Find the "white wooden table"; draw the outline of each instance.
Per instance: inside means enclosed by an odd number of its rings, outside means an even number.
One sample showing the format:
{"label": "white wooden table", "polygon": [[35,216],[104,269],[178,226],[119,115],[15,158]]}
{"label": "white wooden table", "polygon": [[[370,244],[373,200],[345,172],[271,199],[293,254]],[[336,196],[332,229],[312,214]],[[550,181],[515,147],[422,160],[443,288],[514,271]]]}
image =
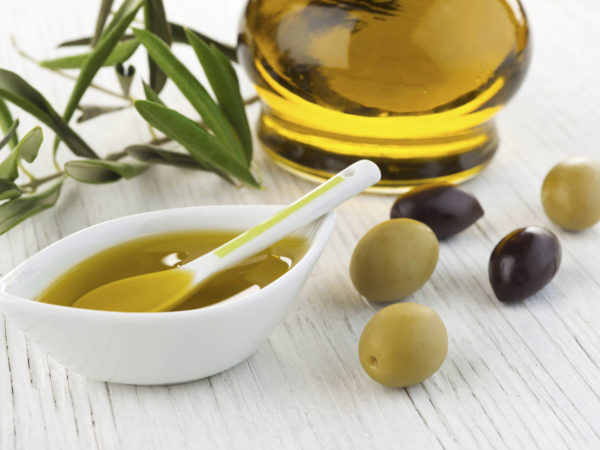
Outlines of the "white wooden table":
{"label": "white wooden table", "polygon": [[[320,448],[600,448],[600,226],[579,234],[565,233],[551,224],[542,211],[539,196],[542,179],[552,165],[571,154],[600,158],[600,46],[600,3],[596,0],[525,0],[535,38],[533,64],[523,89],[500,118],[501,149],[488,171],[466,186],[481,200],[487,214],[474,228],[442,244],[440,262],[432,280],[411,299],[433,307],[444,319],[450,338],[449,354],[441,370],[423,384],[407,389],[386,389],[365,376],[357,358],[357,342],[364,325],[376,310],[363,302],[350,284],[347,267],[354,244],[371,227],[387,218],[393,197],[363,196],[341,207],[335,233],[315,272],[286,320],[254,356],[231,370],[205,380],[168,387],[142,387],[108,384],[87,379],[67,370],[50,359],[0,316],[0,449],[21,448]],[[159,167],[134,180],[99,187],[67,182],[58,205],[0,237],[0,272],[5,272],[43,247],[79,229],[115,217],[149,210],[200,204],[289,202],[311,187],[279,170],[258,151],[257,160],[267,190],[231,190],[213,175]],[[19,57],[8,40],[11,33],[24,50],[41,58],[56,54],[53,44],[91,32],[98,2],[0,0],[0,66],[21,73],[62,110],[72,83],[45,71]],[[510,230],[530,224],[544,224],[559,234],[564,248],[563,266],[552,284],[521,305],[505,306],[494,299],[487,278],[487,261],[494,244]],[[167,0],[169,17],[233,43],[243,1],[200,2],[189,0]],[[145,125],[130,109],[86,123],[77,129],[103,155],[149,138]],[[41,159],[33,168],[37,175],[50,173],[50,142],[46,142]],[[171,104],[189,111],[187,104],[171,85],[164,94]],[[111,98],[91,92],[84,101],[114,104]],[[116,88],[110,68],[97,81]],[[178,46],[177,52],[198,68],[189,49]],[[20,112],[23,132],[36,122]],[[246,94],[253,90],[245,79]],[[138,70],[146,66],[139,57]]]}

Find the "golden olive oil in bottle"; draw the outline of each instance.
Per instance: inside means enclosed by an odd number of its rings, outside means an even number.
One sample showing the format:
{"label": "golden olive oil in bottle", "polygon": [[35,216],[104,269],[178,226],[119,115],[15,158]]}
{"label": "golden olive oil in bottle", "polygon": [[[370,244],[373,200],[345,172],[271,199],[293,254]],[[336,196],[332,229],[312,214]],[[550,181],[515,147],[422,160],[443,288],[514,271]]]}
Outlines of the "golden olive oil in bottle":
{"label": "golden olive oil in bottle", "polygon": [[474,176],[489,162],[498,145],[498,137],[492,119],[522,83],[529,59],[529,37],[526,16],[517,0],[249,0],[239,38],[240,58],[255,84],[263,104],[259,127],[259,136],[266,151],[279,165],[303,177],[316,180],[327,177],[358,159],[367,158],[377,163],[382,171],[382,181],[374,190],[389,192],[434,181],[458,182]]}

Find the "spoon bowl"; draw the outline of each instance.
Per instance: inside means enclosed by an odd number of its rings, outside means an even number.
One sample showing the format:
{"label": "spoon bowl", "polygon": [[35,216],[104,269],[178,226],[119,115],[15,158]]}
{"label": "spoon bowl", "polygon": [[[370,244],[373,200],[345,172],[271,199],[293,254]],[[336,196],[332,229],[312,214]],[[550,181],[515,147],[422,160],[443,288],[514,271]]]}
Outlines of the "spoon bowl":
{"label": "spoon bowl", "polygon": [[74,308],[33,301],[57,278],[79,262],[107,248],[141,237],[170,232],[198,230],[218,230],[241,231],[260,223],[283,207],[276,205],[234,205],[229,206],[205,206],[165,210],[139,214],[108,221],[85,229],[60,240],[34,255],[0,279],[0,311],[7,317],[7,324],[20,328],[30,341],[34,342],[52,358],[72,370],[102,381],[144,385],[180,383],[214,375],[245,360],[265,341],[297,297],[327,243],[335,222],[335,212],[330,212],[293,234],[308,238],[308,251],[289,271],[264,288],[243,298],[233,299],[195,310],[151,313],[131,313]]}

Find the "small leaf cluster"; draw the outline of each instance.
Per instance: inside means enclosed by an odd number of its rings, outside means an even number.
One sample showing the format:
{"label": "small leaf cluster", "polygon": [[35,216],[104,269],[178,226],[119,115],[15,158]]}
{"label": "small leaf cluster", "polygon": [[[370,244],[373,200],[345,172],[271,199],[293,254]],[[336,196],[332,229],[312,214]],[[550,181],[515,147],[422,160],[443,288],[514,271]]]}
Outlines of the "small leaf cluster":
{"label": "small leaf cluster", "polygon": [[[38,126],[29,131],[20,141],[17,134],[18,121],[13,119],[4,101],[0,100],[0,128],[6,131],[6,135],[0,141],[0,149],[2,158],[0,162],[0,205],[0,234],[5,232],[27,218],[52,206],[56,203],[62,184],[62,179],[55,183],[49,190],[35,194],[22,187],[18,186],[15,182],[19,175],[19,169],[22,160],[32,163],[36,158],[43,140],[42,129]],[[8,152],[2,150],[8,146]]]}
{"label": "small leaf cluster", "polygon": [[[10,150],[0,153],[0,234],[35,214],[53,206],[58,200],[63,182],[68,178],[85,183],[106,183],[134,177],[142,173],[151,165],[168,165],[213,172],[232,184],[243,184],[255,187],[261,186],[251,172],[253,150],[251,134],[237,77],[232,64],[236,57],[236,50],[209,38],[201,33],[168,21],[162,0],[124,0],[113,13],[114,0],[101,0],[94,32],[91,36],[63,42],[59,47],[87,46],[88,50],[68,56],[40,61],[39,66],[60,73],[72,69],[79,71],[65,110],[60,114],[39,91],[16,73],[0,68],[0,151],[6,146]],[[91,120],[101,115],[122,110],[132,105],[150,127],[164,134],[164,138],[131,146],[102,158],[69,124],[77,111],[81,113],[76,122]],[[42,178],[32,176],[22,162],[33,163],[43,141],[42,130],[38,125],[19,140],[17,132],[19,121],[13,118],[6,101],[30,114],[55,133],[53,155],[57,172]],[[129,105],[105,106],[80,104],[84,95],[93,84],[96,74],[104,67],[113,67],[122,93],[120,97],[129,101]],[[136,74],[136,68],[126,63],[141,47],[148,53],[149,82],[143,82],[145,99],[133,99],[129,93]],[[191,119],[167,106],[159,96],[168,80],[172,81],[199,115]],[[183,43],[192,47],[209,82],[211,93],[171,51],[172,43]],[[77,157],[61,166],[57,163],[56,154],[61,142]],[[181,151],[166,150],[155,144],[173,140],[180,144]],[[135,18],[142,9],[144,28],[131,27]],[[29,176],[29,182],[19,185],[20,175]],[[51,187],[38,191],[39,187],[51,182]]]}

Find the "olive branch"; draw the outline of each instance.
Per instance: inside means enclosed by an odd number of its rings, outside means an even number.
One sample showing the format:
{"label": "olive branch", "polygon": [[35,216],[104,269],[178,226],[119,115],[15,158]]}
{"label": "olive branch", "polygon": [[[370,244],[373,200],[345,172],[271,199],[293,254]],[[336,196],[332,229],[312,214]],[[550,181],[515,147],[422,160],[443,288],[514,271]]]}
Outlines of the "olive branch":
{"label": "olive branch", "polygon": [[[0,129],[5,137],[0,137],[0,152],[5,146],[9,148],[0,162],[0,235],[30,217],[55,205],[65,178],[92,184],[113,182],[138,176],[151,165],[167,165],[212,172],[234,185],[261,186],[251,171],[253,147],[245,106],[256,101],[256,97],[243,101],[232,61],[236,63],[236,49],[220,43],[198,32],[167,20],[162,0],[124,0],[115,11],[111,12],[114,0],[101,0],[94,35],[61,43],[59,47],[86,47],[86,51],[64,57],[38,61],[15,46],[20,55],[61,76],[73,79],[74,86],[64,111],[60,115],[42,93],[14,72],[0,68]],[[78,110],[78,123],[90,120],[132,106],[148,124],[153,139],[101,157],[69,124]],[[6,101],[35,117],[54,132],[53,159],[56,172],[42,177],[35,177],[25,165],[35,161],[43,140],[42,129],[37,125],[19,140],[18,133],[19,121],[11,114]],[[149,80],[142,81],[145,99],[135,99],[129,94],[137,70],[127,62],[139,48],[143,48],[148,55]],[[168,79],[174,83],[198,114],[197,118],[190,118],[167,106],[159,96]],[[170,50],[173,43],[185,44],[192,47],[209,83],[211,93]],[[94,89],[126,102],[116,106],[84,105],[80,103],[87,89]],[[96,84],[92,81],[101,68],[113,68],[122,92],[116,92]],[[77,157],[61,166],[55,157],[61,143]],[[173,140],[181,146],[181,151],[166,150],[160,146]],[[144,17],[141,28],[133,26],[141,9]],[[22,174],[28,181],[16,184]],[[68,73],[69,69],[77,70],[77,76]],[[155,130],[163,134],[160,138]]]}

